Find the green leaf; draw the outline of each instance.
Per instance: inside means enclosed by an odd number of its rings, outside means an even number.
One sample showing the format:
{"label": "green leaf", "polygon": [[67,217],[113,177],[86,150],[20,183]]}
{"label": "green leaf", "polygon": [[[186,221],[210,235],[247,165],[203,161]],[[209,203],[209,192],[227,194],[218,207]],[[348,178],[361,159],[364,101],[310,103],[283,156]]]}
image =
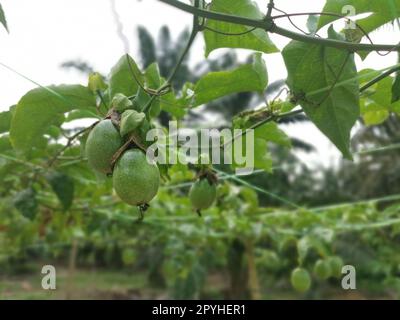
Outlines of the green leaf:
{"label": "green leaf", "polygon": [[129,100],[129,98],[124,95],[120,93],[117,93],[113,98],[112,102],[112,106],[114,107],[116,111],[121,112],[123,112],[128,109],[133,107],[133,104],[131,100]]}
{"label": "green leaf", "polygon": [[127,53],[121,57],[117,64],[113,67],[109,76],[109,92],[110,100],[118,93],[124,94],[125,96],[129,97],[137,93],[139,87],[138,80],[143,86],[143,76],[140,71],[135,61]]}
{"label": "green leaf", "polygon": [[281,145],[285,147],[291,147],[291,141],[289,137],[287,136],[285,132],[278,127],[277,123],[273,122],[269,122],[255,129],[255,137],[258,138]]}
{"label": "green leaf", "polygon": [[[272,172],[273,162],[271,154],[269,153],[267,140],[259,138],[254,137],[254,144],[247,144],[248,135],[245,135],[242,140],[241,154],[243,158],[242,160],[244,161],[244,159],[249,160],[253,156],[254,164],[254,168],[259,169],[265,170],[267,172]],[[232,168],[237,169],[252,169],[249,166],[251,161],[247,161],[246,163],[239,163],[239,159],[235,158],[235,148],[238,142],[236,140],[236,143],[232,143],[226,146],[226,152],[232,155]]]}
{"label": "green leaf", "polygon": [[142,124],[146,117],[147,116],[143,113],[138,113],[137,111],[133,110],[126,110],[122,115],[120,129],[120,133],[122,137],[123,137],[131,133],[136,129]]}
{"label": "green leaf", "polygon": [[391,102],[394,103],[399,101],[400,99],[400,73],[398,73],[395,78],[395,80],[392,87],[392,98]]}
{"label": "green leaf", "polygon": [[361,104],[361,113],[365,124],[369,126],[372,125],[377,125],[383,123],[389,116],[389,111],[385,108],[375,103],[368,103],[364,101]]}
{"label": "green leaf", "polygon": [[[360,115],[359,98],[359,87],[354,59],[354,55],[342,50],[293,41],[283,50],[283,55],[288,72],[287,82],[293,95],[298,99],[305,112],[317,127],[333,142],[346,158],[353,159],[350,150],[350,132]],[[328,34],[331,39],[342,39],[331,27]],[[342,70],[340,77],[338,72]]]}
{"label": "green leaf", "polygon": [[[156,90],[161,87],[162,83],[159,68],[157,63],[153,63],[146,69],[145,74],[145,81],[147,88],[151,89]],[[160,103],[159,99],[155,99],[152,104],[150,109],[149,112],[150,117],[154,118],[158,116],[161,110]]]}
{"label": "green leaf", "polygon": [[46,179],[62,205],[64,210],[68,210],[71,206],[73,202],[74,194],[74,182],[72,178],[63,173],[59,172],[51,172],[46,175]]}
{"label": "green leaf", "polygon": [[[400,100],[392,103],[393,95],[393,87],[395,87],[392,76],[387,78],[383,79],[373,86],[366,91],[362,100],[361,101],[361,113],[363,117],[364,121],[366,125],[377,125],[383,123],[389,116],[391,112],[398,112],[400,105]],[[368,71],[363,71],[364,73]]]}
{"label": "green leaf", "polygon": [[96,72],[95,73],[91,73],[89,76],[88,86],[90,90],[91,90],[95,93],[99,91],[103,91],[107,89],[107,84],[105,83],[102,75]]}
{"label": "green leaf", "polygon": [[[257,29],[253,30],[249,27],[208,19],[205,26],[210,29],[204,31],[204,35],[206,46],[206,57],[214,50],[220,48],[236,48],[249,49],[269,53],[273,53],[279,51],[269,38],[268,34],[265,30]],[[249,18],[262,20],[264,16],[258,7],[256,3],[250,0],[213,0],[209,10],[222,13],[241,16]],[[211,29],[230,34],[243,34],[241,35],[222,35],[210,30]]]}
{"label": "green leaf", "polygon": [[[324,13],[331,13],[343,15],[342,11],[344,7],[349,5],[354,7],[357,15],[364,13],[372,13],[372,14],[357,21],[358,24],[362,27],[365,32],[369,33],[375,30],[381,26],[396,19],[398,17],[400,17],[400,0],[381,0],[377,1],[363,0],[327,0],[323,10]],[[338,17],[321,15],[319,20],[318,29],[319,29],[328,24],[339,19]]]}
{"label": "green leaf", "polygon": [[256,53],[253,58],[253,63],[244,65],[234,70],[230,71],[213,72],[209,73],[199,80],[196,85],[194,91],[194,106],[198,106],[230,94],[242,92],[249,92],[254,91],[263,92],[268,84],[268,75],[264,60],[262,58],[261,53]]}
{"label": "green leaf", "polygon": [[2,153],[7,151],[12,150],[12,146],[8,135],[2,135],[0,138],[0,152]]}
{"label": "green leaf", "polygon": [[4,27],[7,31],[8,33],[9,31],[7,23],[5,16],[4,11],[1,4],[0,5],[0,22]]}
{"label": "green leaf", "polygon": [[185,103],[181,100],[176,98],[174,92],[169,92],[169,93],[165,95],[160,98],[160,106],[162,110],[169,113],[178,119],[182,119],[185,115],[186,114],[189,103]]}
{"label": "green leaf", "polygon": [[74,110],[68,113],[68,114],[65,119],[65,122],[70,122],[75,120],[84,119],[92,119],[90,118],[100,119],[100,116],[99,116],[94,112],[90,110],[86,110],[84,109],[82,110]]}
{"label": "green leaf", "polygon": [[262,169],[266,171],[267,172],[272,172],[273,164],[272,156],[271,155],[268,149],[268,143],[265,139],[255,138],[254,145],[254,164],[256,169]]}
{"label": "green leaf", "polygon": [[59,86],[52,86],[45,88],[37,88],[30,91],[18,102],[14,116],[11,122],[10,135],[13,146],[16,150],[23,152],[27,152],[37,145],[45,132],[52,125],[58,124],[60,119],[64,113],[77,109],[95,110],[95,98],[92,92],[86,87],[79,85],[61,85]]}
{"label": "green leaf", "polygon": [[5,112],[0,112],[0,133],[8,132],[10,128],[12,116],[11,111],[3,111]]}
{"label": "green leaf", "polygon": [[13,200],[13,203],[16,209],[25,217],[31,220],[35,218],[37,211],[38,207],[38,203],[36,197],[36,193],[34,189],[32,188],[28,188],[16,194]]}

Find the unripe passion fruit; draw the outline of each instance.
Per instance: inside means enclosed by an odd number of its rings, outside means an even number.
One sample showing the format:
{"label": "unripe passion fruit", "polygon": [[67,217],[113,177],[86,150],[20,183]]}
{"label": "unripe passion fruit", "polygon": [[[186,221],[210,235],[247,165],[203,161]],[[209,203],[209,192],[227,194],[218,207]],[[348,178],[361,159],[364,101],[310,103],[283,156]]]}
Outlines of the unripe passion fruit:
{"label": "unripe passion fruit", "polygon": [[125,152],[117,162],[114,168],[113,177],[113,182],[114,188],[117,194],[122,200],[128,204],[136,206],[144,205],[151,201],[155,196],[157,194],[160,182],[160,174],[157,165],[148,163],[146,156],[140,149],[133,149]]}
{"label": "unripe passion fruit", "polygon": [[216,187],[214,183],[210,183],[206,177],[195,182],[192,186],[189,193],[189,197],[191,201],[192,205],[194,209],[199,211],[208,209],[212,205],[216,198]]}
{"label": "unripe passion fruit", "polygon": [[328,279],[331,275],[331,268],[330,263],[326,260],[319,260],[315,263],[313,271],[316,277],[322,280],[324,280]]}
{"label": "unripe passion fruit", "polygon": [[307,270],[301,268],[297,268],[295,269],[294,269],[291,275],[291,283],[294,289],[297,291],[302,293],[308,291],[311,285],[311,279],[309,274]]}
{"label": "unripe passion fruit", "polygon": [[333,256],[328,258],[328,261],[330,265],[331,271],[331,275],[336,278],[340,278],[342,275],[342,268],[344,264],[343,260],[339,257],[337,256]]}
{"label": "unripe passion fruit", "polygon": [[95,170],[101,173],[106,174],[110,174],[112,171],[111,163],[114,155],[121,147],[123,145],[123,141],[118,131],[113,124],[111,120],[102,120],[92,129],[89,135],[86,143],[85,152],[88,159],[89,165]]}

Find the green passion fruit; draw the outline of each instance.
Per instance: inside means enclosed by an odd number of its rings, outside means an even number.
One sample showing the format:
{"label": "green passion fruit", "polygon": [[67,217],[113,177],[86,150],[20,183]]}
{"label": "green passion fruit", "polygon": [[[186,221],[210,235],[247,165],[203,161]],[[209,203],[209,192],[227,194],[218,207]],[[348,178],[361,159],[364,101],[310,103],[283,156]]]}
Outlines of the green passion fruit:
{"label": "green passion fruit", "polygon": [[294,289],[299,292],[303,293],[307,291],[308,291],[311,285],[311,278],[307,270],[306,270],[302,268],[298,268],[294,269],[291,275],[291,283]]}
{"label": "green passion fruit", "polygon": [[210,183],[207,178],[202,178],[194,183],[191,188],[189,193],[189,197],[192,205],[194,209],[198,211],[207,209],[211,207],[216,198],[217,190],[216,192],[216,187],[214,183]]}
{"label": "green passion fruit", "polygon": [[86,143],[85,152],[90,166],[97,171],[104,174],[111,174],[112,172],[111,162],[114,155],[121,147],[123,145],[123,141],[118,130],[114,125],[111,120],[102,120],[91,130]]}
{"label": "green passion fruit", "polygon": [[157,194],[160,182],[160,173],[157,165],[149,163],[144,152],[138,149],[132,149],[125,152],[116,163],[113,174],[113,185],[116,193],[125,203],[136,206],[140,206],[148,204]]}
{"label": "green passion fruit", "polygon": [[319,260],[315,263],[313,271],[315,275],[318,279],[324,280],[328,279],[331,275],[332,272],[330,263],[326,260]]}

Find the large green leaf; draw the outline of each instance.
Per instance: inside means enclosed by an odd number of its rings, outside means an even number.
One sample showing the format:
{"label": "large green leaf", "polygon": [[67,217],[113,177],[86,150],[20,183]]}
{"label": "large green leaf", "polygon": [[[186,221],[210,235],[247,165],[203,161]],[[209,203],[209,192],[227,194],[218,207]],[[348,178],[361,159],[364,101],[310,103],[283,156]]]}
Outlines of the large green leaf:
{"label": "large green leaf", "polygon": [[212,72],[206,75],[201,79],[197,83],[194,90],[194,106],[198,106],[224,96],[234,93],[256,91],[260,92],[264,91],[268,83],[268,75],[264,60],[262,58],[260,53],[256,53],[253,59],[253,63],[244,65],[234,70],[230,71]]}
{"label": "large green leaf", "polygon": [[11,122],[10,137],[14,148],[19,151],[26,152],[38,145],[42,137],[51,125],[60,125],[60,117],[63,117],[64,113],[77,109],[82,109],[95,110],[95,97],[91,91],[86,87],[79,85],[61,85],[59,86],[51,86],[47,88],[37,88],[30,91],[18,102],[14,116]]}
{"label": "large green leaf", "polygon": [[0,5],[0,22],[4,27],[7,31],[7,32],[9,31],[8,28],[7,22],[5,16],[4,11],[1,4]]}
{"label": "large green leaf", "polygon": [[121,57],[117,64],[113,67],[109,76],[109,91],[110,101],[118,93],[123,94],[128,97],[133,95],[137,93],[139,86],[138,82],[143,83],[143,77],[135,61],[127,53]]}
{"label": "large green leaf", "polygon": [[[323,10],[324,13],[333,13],[343,15],[342,10],[344,6],[349,5],[354,7],[356,11],[356,14],[373,13],[369,16],[359,20],[356,22],[368,33],[373,31],[383,25],[394,20],[398,17],[400,17],[400,0],[381,0],[377,1],[365,0],[327,0]],[[329,16],[321,16],[319,20],[318,29],[338,19],[337,17]]]}
{"label": "large green leaf", "polygon": [[277,124],[277,123],[273,122],[269,122],[255,129],[255,137],[258,138],[266,140],[266,141],[275,143],[285,147],[291,147],[291,141],[284,131],[281,130]]}
{"label": "large green leaf", "polygon": [[[243,34],[241,35],[225,35],[209,30],[205,30],[204,34],[206,46],[206,57],[214,50],[220,48],[235,48],[250,49],[268,53],[273,53],[279,51],[269,38],[266,31],[259,29],[254,30],[250,27],[212,20],[211,19],[206,21],[206,27],[221,32],[231,34]],[[263,19],[263,15],[259,9],[256,3],[250,0],[213,0],[210,7],[211,11],[241,16],[254,19]]]}
{"label": "large green leaf", "polygon": [[[360,114],[359,99],[359,87],[354,59],[354,55],[347,52],[332,48],[292,41],[283,51],[283,55],[288,72],[288,78],[287,82],[292,92],[296,96],[307,115],[322,132],[333,142],[346,158],[352,158],[349,148],[350,142],[350,132]],[[339,35],[330,27],[328,36],[332,39],[342,39]]]}

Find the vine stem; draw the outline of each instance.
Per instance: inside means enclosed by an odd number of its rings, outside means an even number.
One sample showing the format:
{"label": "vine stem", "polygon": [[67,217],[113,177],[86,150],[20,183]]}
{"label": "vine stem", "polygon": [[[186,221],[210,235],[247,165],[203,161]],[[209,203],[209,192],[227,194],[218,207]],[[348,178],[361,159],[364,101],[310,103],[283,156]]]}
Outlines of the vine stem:
{"label": "vine stem", "polygon": [[360,92],[362,92],[366,90],[375,84],[384,79],[392,74],[397,72],[400,71],[400,66],[396,66],[396,67],[390,69],[373,79],[366,84],[360,88]]}
{"label": "vine stem", "polygon": [[159,1],[191,14],[204,18],[252,27],[258,28],[295,40],[306,43],[317,44],[340,49],[345,49],[352,52],[363,51],[400,51],[400,45],[395,45],[391,44],[389,45],[381,44],[383,45],[363,44],[353,43],[344,41],[322,38],[300,34],[280,27],[274,23],[272,18],[262,19],[262,20],[246,18],[244,17],[215,12],[204,10],[197,7],[186,4],[178,0],[159,0]]}
{"label": "vine stem", "polygon": [[[193,25],[191,34],[187,44],[184,49],[179,59],[171,73],[164,84],[157,90],[156,94],[152,95],[150,99],[144,108],[145,114],[149,109],[154,101],[158,96],[161,92],[170,86],[177,73],[194,42],[198,33],[200,30],[199,16],[194,12],[193,21]],[[200,0],[195,0],[194,6],[188,6],[199,10]]]}
{"label": "vine stem", "polygon": [[92,129],[98,122],[98,121],[96,122],[90,126],[83,129],[79,131],[72,136],[68,138],[67,139],[67,144],[62,148],[48,161],[47,166],[49,168],[51,168],[58,159],[72,144],[78,137],[87,131]]}

